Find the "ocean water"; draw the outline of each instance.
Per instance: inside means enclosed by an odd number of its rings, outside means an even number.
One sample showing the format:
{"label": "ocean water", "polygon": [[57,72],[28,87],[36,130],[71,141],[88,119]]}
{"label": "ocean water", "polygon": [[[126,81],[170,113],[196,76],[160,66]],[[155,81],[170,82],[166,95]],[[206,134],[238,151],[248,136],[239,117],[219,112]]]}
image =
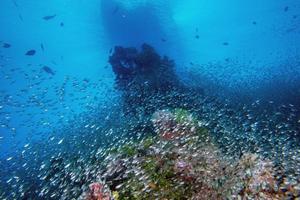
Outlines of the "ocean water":
{"label": "ocean water", "polygon": [[17,0],[1,0],[0,8],[0,199],[165,199],[291,199],[300,198],[300,30],[300,2],[295,0],[231,0],[225,1],[181,0],[53,0],[49,1]]}

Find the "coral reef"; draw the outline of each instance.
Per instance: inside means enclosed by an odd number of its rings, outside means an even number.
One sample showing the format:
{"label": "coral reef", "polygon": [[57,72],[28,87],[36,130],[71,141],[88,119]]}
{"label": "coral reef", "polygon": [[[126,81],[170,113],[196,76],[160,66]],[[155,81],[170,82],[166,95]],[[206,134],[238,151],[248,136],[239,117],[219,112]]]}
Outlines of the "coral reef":
{"label": "coral reef", "polygon": [[182,200],[187,199],[195,200],[202,199],[284,199],[293,198],[299,196],[299,186],[298,182],[292,184],[287,181],[283,183],[279,183],[274,165],[271,160],[264,159],[259,155],[251,153],[246,153],[239,158],[232,158],[222,153],[212,139],[210,138],[209,131],[193,114],[183,109],[171,109],[169,110],[158,110],[152,116],[151,120],[155,129],[157,136],[145,138],[139,142],[126,144],[109,153],[106,169],[102,176],[106,183],[112,193],[103,193],[98,184],[93,185],[89,187],[88,198],[101,196],[103,198],[109,196],[119,200],[162,199]]}

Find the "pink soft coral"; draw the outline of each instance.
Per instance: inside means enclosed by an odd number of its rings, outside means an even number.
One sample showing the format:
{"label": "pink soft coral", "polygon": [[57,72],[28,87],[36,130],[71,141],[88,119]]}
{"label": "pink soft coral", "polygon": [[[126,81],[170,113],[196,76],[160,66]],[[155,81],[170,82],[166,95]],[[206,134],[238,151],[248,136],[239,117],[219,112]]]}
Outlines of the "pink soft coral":
{"label": "pink soft coral", "polygon": [[89,190],[86,195],[85,200],[111,200],[111,196],[109,192],[105,191],[103,183],[95,182],[89,185]]}

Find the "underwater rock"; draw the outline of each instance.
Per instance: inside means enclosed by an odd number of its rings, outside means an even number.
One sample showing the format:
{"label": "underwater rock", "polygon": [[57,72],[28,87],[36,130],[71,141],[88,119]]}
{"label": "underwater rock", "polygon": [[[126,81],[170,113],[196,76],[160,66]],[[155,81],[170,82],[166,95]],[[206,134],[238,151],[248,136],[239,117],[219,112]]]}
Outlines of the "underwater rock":
{"label": "underwater rock", "polygon": [[135,60],[137,55],[137,50],[134,48],[124,48],[120,46],[116,46],[114,50],[114,51],[113,55],[109,57],[109,61],[112,66],[113,71],[116,75],[117,80],[118,79],[122,79],[124,80],[131,77],[136,66]]}
{"label": "underwater rock", "polygon": [[[141,115],[145,115],[149,116],[158,109],[162,109],[168,107],[182,107],[186,108],[192,105],[196,102],[194,98],[195,96],[203,93],[202,88],[194,88],[186,87],[179,79],[175,72],[175,63],[166,56],[161,57],[154,49],[154,48],[147,44],[143,44],[140,51],[132,47],[127,48],[119,46],[116,46],[112,54],[109,58],[109,62],[116,77],[115,81],[117,89],[122,92],[123,105],[123,109],[126,114]],[[190,104],[186,104],[183,102],[190,102]]]}
{"label": "underwater rock", "polygon": [[136,48],[130,47],[131,48],[126,48],[119,46],[115,46],[113,54],[109,57],[109,61],[116,76],[117,85],[123,89],[127,89],[132,86],[128,83],[135,84],[141,84],[150,88],[155,89],[169,90],[169,89],[178,84],[177,77],[174,70],[174,62],[170,60],[166,57],[161,58],[155,51],[154,48],[147,44],[143,44],[140,53]]}

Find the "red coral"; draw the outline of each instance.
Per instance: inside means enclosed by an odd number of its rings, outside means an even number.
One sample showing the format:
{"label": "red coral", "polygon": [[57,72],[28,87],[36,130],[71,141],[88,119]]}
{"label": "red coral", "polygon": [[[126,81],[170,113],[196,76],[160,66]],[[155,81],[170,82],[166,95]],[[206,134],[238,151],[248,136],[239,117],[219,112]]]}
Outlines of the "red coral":
{"label": "red coral", "polygon": [[109,200],[111,199],[110,196],[109,192],[105,192],[104,187],[104,185],[98,182],[96,182],[89,185],[89,190],[86,196],[85,200]]}
{"label": "red coral", "polygon": [[175,136],[172,132],[165,132],[161,134],[161,138],[165,140],[172,140],[176,137]]}
{"label": "red coral", "polygon": [[183,160],[178,160],[175,162],[174,169],[175,173],[177,173],[184,182],[190,182],[194,180],[195,178],[193,171],[193,168],[191,164]]}

